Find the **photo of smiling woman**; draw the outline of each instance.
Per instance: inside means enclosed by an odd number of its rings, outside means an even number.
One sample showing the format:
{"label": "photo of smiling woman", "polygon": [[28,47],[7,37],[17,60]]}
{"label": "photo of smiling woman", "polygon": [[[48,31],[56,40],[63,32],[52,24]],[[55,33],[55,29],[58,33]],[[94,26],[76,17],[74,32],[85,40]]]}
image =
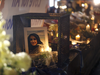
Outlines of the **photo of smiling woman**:
{"label": "photo of smiling woman", "polygon": [[33,33],[29,35],[28,38],[28,42],[29,54],[36,54],[40,52],[41,50],[41,46],[39,44],[43,45],[43,44],[40,39],[40,37],[35,33]]}

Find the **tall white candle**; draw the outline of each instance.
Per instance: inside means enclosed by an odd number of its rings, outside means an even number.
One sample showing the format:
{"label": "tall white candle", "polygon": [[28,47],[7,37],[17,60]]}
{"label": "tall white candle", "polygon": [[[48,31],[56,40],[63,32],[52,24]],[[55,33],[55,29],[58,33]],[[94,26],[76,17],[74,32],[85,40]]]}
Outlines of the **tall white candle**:
{"label": "tall white candle", "polygon": [[90,31],[90,27],[89,23],[86,27],[86,30],[89,31]]}

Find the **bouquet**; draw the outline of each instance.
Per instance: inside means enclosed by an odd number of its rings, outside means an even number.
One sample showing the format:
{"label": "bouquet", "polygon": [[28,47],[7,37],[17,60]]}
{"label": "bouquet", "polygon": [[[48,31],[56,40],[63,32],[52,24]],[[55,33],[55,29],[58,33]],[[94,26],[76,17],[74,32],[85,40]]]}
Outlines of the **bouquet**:
{"label": "bouquet", "polygon": [[10,46],[10,42],[8,41],[10,37],[7,35],[6,34],[5,30],[3,29],[3,25],[6,23],[4,19],[2,19],[2,13],[0,13],[0,75],[21,75],[21,73],[28,70],[31,66],[31,59],[29,55],[24,52],[22,52],[14,54],[14,53],[10,51],[8,47]]}

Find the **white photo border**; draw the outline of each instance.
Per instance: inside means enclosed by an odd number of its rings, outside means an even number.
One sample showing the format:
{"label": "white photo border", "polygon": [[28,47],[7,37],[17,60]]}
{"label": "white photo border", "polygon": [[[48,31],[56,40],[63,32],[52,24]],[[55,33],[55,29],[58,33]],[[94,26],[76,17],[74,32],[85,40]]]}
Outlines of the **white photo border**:
{"label": "white photo border", "polygon": [[[43,30],[44,32],[44,36],[45,38],[43,42],[44,43],[44,47],[47,47],[48,45],[48,38],[47,31],[47,27],[24,27],[24,35],[25,47],[25,52],[29,54],[28,45],[28,38],[27,40],[28,36],[28,32],[32,32]],[[31,34],[32,33],[30,33],[30,34]],[[36,32],[36,34],[37,34],[37,33]],[[40,38],[41,38],[41,37],[40,36]]]}

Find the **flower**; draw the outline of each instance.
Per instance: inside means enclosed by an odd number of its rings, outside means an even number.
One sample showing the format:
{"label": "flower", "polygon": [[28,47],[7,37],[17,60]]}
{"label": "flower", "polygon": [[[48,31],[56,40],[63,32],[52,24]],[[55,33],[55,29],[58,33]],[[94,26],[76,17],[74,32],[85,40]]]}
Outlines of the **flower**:
{"label": "flower", "polygon": [[18,74],[16,70],[10,67],[4,67],[4,70],[3,75],[18,75]]}
{"label": "flower", "polygon": [[[14,53],[10,51],[8,47],[10,46],[10,42],[8,41],[10,37],[8,36],[10,35],[6,35],[6,33],[4,29],[1,27],[6,23],[4,19],[1,18],[0,21],[0,75],[17,75],[21,74],[22,71],[27,71],[31,66],[31,59],[29,55],[27,53],[23,52],[22,52],[15,54]],[[1,12],[0,15],[1,17]]]}
{"label": "flower", "polygon": [[29,55],[24,52],[20,52],[19,54],[18,52],[15,56],[16,60],[16,65],[15,66],[23,71],[27,71],[31,66],[31,59]]}

